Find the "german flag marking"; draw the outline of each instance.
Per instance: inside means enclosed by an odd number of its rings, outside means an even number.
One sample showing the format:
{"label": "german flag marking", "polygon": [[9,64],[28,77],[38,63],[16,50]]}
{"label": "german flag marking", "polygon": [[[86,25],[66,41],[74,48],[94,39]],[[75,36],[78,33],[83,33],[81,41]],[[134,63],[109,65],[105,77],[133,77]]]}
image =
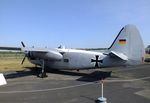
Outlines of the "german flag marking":
{"label": "german flag marking", "polygon": [[120,39],[119,42],[119,44],[124,45],[122,44],[126,44],[126,39]]}

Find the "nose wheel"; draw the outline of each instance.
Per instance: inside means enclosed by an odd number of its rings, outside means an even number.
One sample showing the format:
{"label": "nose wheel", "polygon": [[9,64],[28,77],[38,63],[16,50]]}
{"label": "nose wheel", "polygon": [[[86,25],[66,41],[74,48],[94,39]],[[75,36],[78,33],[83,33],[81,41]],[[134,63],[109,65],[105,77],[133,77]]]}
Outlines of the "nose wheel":
{"label": "nose wheel", "polygon": [[45,68],[45,62],[46,61],[42,60],[42,69],[40,74],[39,75],[40,78],[45,78],[49,76],[46,75]]}

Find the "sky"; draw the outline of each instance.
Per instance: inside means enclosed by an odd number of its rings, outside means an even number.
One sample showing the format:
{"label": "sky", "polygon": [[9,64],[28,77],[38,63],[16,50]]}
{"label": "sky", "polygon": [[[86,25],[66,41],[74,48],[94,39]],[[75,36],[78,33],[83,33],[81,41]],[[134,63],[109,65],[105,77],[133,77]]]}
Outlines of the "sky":
{"label": "sky", "polygon": [[132,24],[136,25],[140,32],[144,42],[144,46],[150,45],[150,0],[0,0],[0,46],[8,46],[21,47],[21,41],[23,41],[27,47],[43,47],[54,48],[60,45],[64,45],[68,48],[105,48],[109,47],[122,27],[128,24]]}

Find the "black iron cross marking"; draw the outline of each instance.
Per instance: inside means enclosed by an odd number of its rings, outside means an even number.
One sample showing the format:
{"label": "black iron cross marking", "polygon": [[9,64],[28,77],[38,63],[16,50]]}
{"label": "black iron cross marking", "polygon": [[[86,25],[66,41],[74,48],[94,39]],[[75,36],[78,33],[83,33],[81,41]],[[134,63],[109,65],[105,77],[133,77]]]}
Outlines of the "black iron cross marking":
{"label": "black iron cross marking", "polygon": [[91,62],[95,62],[95,67],[98,68],[99,67],[98,62],[102,63],[103,61],[102,60],[98,60],[99,56],[100,55],[95,55],[96,59],[97,60],[91,59]]}

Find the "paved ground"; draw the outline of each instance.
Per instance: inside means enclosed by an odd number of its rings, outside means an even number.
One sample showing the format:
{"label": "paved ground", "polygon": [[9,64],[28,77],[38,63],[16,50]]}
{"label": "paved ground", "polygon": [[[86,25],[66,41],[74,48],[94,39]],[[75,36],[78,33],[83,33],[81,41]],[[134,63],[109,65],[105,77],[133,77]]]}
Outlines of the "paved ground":
{"label": "paved ground", "polygon": [[107,103],[150,103],[150,64],[145,64],[147,65],[143,65],[131,67],[121,67],[104,69],[103,71],[98,70],[100,69],[92,70],[86,70],[78,72],[74,71],[56,71],[52,73],[47,73],[49,77],[44,79],[38,78],[36,77],[35,72],[27,71],[18,72],[10,73],[5,73],[5,76],[7,79],[8,84],[0,87],[0,102],[3,103],[96,103],[97,98],[99,97],[101,93],[100,84],[98,80],[103,76],[109,76],[109,72],[105,72],[111,70],[113,71],[111,77],[110,77],[105,80],[104,87],[104,96],[108,99]]}

